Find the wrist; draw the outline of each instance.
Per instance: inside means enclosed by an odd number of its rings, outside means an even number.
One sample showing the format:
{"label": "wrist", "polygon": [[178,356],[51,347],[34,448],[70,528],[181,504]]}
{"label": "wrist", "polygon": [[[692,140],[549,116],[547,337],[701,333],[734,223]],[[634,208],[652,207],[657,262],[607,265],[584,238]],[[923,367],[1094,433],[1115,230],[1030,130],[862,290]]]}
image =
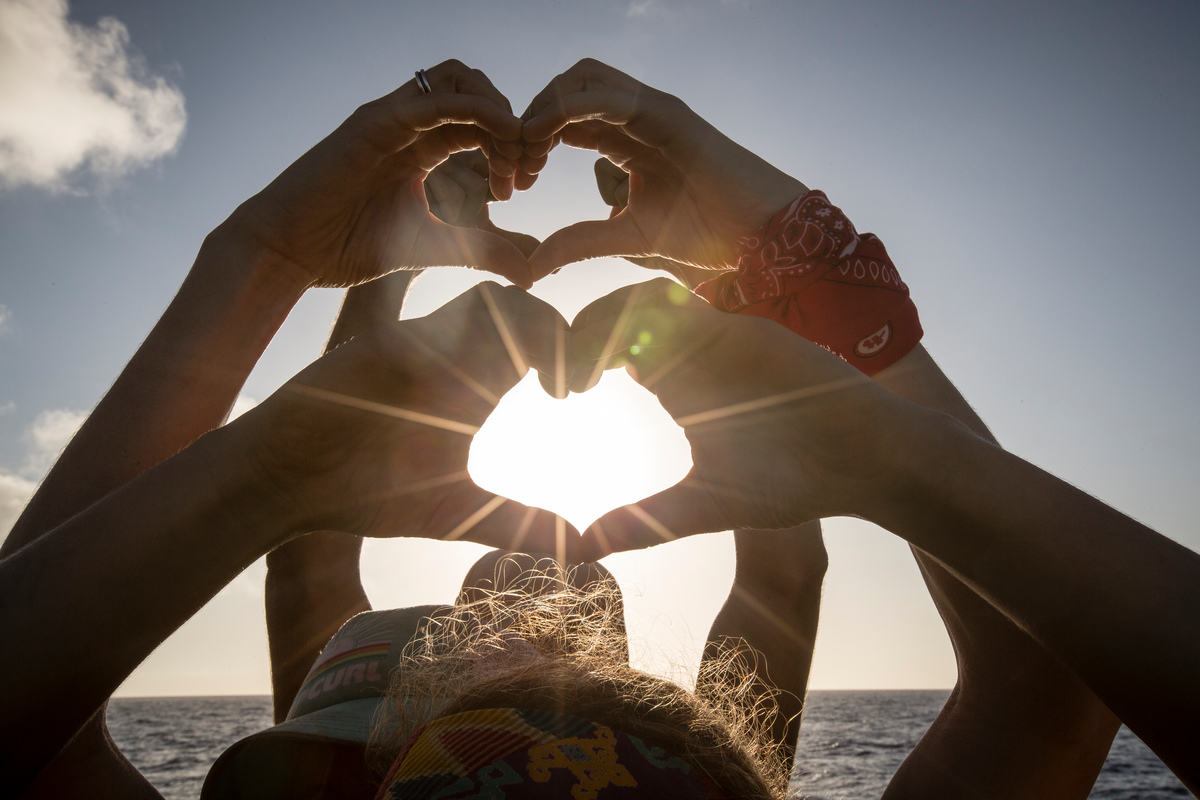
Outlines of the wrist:
{"label": "wrist", "polygon": [[273,300],[290,308],[314,282],[313,277],[305,270],[254,235],[246,221],[246,213],[240,207],[207,235],[201,247],[194,270],[207,274],[215,274],[259,295],[264,301]]}
{"label": "wrist", "polygon": [[855,514],[888,530],[899,533],[929,521],[934,515],[942,513],[948,499],[954,497],[955,486],[972,474],[971,464],[979,457],[978,447],[995,448],[948,414],[926,408],[894,396],[891,417],[886,424],[887,443],[879,449],[881,456],[873,471],[872,481],[859,494],[861,502]]}
{"label": "wrist", "polygon": [[336,531],[314,531],[291,540],[270,552],[265,560],[268,572],[284,578],[294,577],[315,580],[329,580],[340,581],[351,578],[358,580],[362,543],[361,537]]}
{"label": "wrist", "polygon": [[236,420],[207,434],[196,444],[204,444],[213,487],[212,494],[221,498],[221,508],[226,516],[223,527],[229,530],[254,530],[256,538],[260,536],[262,550],[258,555],[267,555],[320,527],[311,521],[302,504],[294,500],[303,494],[292,477],[267,467],[263,464],[259,416],[252,411]]}

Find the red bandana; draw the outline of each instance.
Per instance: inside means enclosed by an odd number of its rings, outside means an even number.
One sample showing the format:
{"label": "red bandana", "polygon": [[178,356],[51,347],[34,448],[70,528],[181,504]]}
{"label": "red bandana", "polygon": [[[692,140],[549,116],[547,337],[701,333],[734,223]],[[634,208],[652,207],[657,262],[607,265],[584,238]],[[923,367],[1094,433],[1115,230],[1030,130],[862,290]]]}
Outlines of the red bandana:
{"label": "red bandana", "polygon": [[737,268],[696,286],[695,292],[720,310],[769,318],[836,354],[869,376],[898,361],[920,341],[923,332],[906,284],[901,279],[882,242],[871,233],[858,234],[850,220],[819,191],[810,191],[787,206],[743,242]]}

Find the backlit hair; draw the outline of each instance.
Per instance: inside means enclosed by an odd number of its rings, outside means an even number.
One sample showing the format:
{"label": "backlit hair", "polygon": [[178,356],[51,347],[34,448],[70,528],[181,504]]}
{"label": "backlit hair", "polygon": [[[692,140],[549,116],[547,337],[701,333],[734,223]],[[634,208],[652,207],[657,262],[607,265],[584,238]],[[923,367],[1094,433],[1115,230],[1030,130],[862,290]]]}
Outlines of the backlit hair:
{"label": "backlit hair", "polygon": [[427,722],[453,713],[488,708],[529,708],[563,712],[598,722],[669,750],[698,769],[719,792],[730,798],[784,798],[789,762],[768,733],[776,711],[773,699],[754,690],[753,657],[733,648],[703,660],[696,692],[629,666],[620,592],[611,576],[589,577],[537,570],[528,572],[501,591],[481,591],[446,615],[437,618],[411,641],[392,679],[389,696],[407,701],[388,704],[397,718],[381,721],[371,745],[372,760],[386,769],[410,735]]}

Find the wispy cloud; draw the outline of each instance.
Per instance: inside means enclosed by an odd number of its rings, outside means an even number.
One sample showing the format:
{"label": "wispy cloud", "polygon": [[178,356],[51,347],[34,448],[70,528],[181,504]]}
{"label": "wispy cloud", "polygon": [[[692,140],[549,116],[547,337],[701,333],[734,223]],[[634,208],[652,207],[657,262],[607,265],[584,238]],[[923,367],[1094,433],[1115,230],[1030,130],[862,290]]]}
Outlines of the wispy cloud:
{"label": "wispy cloud", "polygon": [[8,328],[8,324],[11,317],[11,313],[9,309],[2,304],[0,304],[0,335],[6,332]]}
{"label": "wispy cloud", "polygon": [[[64,409],[49,409],[39,413],[25,434],[26,456],[24,466],[16,472],[0,472],[0,542],[4,539],[32,496],[39,482],[88,416],[86,412]],[[12,402],[0,407],[0,413],[6,413],[16,408]]]}
{"label": "wispy cloud", "polygon": [[175,151],[187,125],[183,94],[160,76],[151,75],[141,57],[131,51],[128,30],[119,20],[105,16],[93,29],[68,20],[67,0],[0,0],[0,187],[30,185],[58,191],[78,188],[78,177],[88,174],[104,183]]}
{"label": "wispy cloud", "polygon": [[26,474],[40,476],[46,472],[81,426],[88,416],[87,412],[64,409],[49,409],[38,414],[27,433],[27,439],[30,445],[25,470]]}
{"label": "wispy cloud", "polygon": [[6,538],[12,527],[32,496],[37,484],[34,482],[16,475],[0,473],[0,543]]}

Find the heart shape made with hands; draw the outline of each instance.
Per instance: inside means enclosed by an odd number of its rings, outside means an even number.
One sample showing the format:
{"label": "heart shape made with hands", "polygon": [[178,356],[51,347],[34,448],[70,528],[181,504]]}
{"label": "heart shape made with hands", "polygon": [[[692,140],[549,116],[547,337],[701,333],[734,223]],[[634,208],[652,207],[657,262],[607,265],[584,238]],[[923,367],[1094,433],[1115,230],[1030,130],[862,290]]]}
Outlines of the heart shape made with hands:
{"label": "heart shape made with hands", "polygon": [[[532,372],[505,396],[474,437],[468,469],[476,484],[499,495],[557,513],[582,530],[606,512],[668,488],[686,476],[692,464],[687,439],[652,393],[635,383],[622,369],[606,373],[595,388],[557,400],[551,396],[554,376],[540,376],[546,391],[538,386],[539,376]],[[529,219],[523,211],[533,211],[534,217],[572,224],[570,212],[589,212],[598,199],[609,205],[619,169],[604,160],[607,169],[590,169],[594,154],[570,150],[555,159],[555,168],[524,195],[515,215],[513,203],[488,199],[500,218]],[[616,288],[648,279],[653,273],[624,260],[545,277],[533,291],[560,302],[551,304],[579,308]],[[480,227],[502,236],[529,254],[539,241],[528,234],[508,230],[481,211],[484,199],[465,196],[457,189],[463,182],[429,193],[434,212],[458,226],[478,218]],[[453,157],[451,166],[487,174],[481,153],[474,151]],[[544,198],[552,195],[560,200],[549,207]],[[586,178],[578,173],[585,162],[589,168]]]}

